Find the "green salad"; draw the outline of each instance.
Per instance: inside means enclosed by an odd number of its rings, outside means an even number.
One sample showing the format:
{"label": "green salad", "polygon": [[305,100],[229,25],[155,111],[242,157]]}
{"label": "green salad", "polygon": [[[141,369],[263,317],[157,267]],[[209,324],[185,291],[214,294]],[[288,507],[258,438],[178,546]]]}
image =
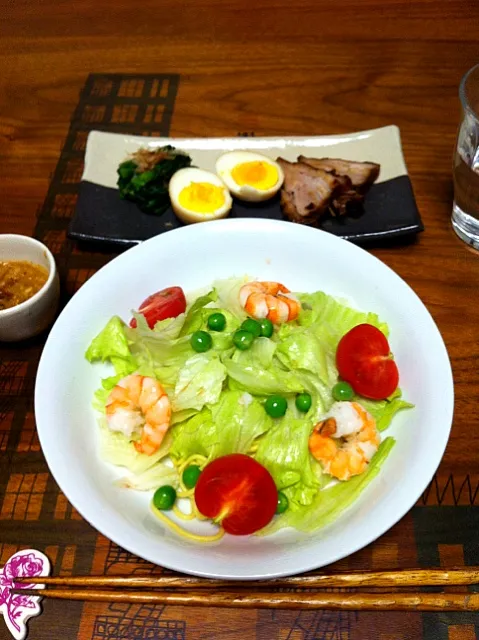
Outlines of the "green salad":
{"label": "green salad", "polygon": [[[171,509],[177,495],[196,499],[192,513],[223,526],[228,533],[271,533],[287,526],[309,533],[331,522],[348,507],[377,475],[396,441],[386,432],[397,412],[413,406],[402,399],[397,377],[391,394],[375,369],[368,383],[388,396],[378,399],[351,376],[339,375],[338,366],[341,340],[346,351],[351,330],[366,326],[387,345],[388,327],[374,312],[364,313],[321,291],[290,294],[299,305],[295,319],[275,324],[265,318],[252,318],[241,301],[241,291],[250,278],[234,278],[216,281],[209,291],[182,302],[173,288],[162,292],[159,315],[175,315],[157,320],[154,295],[146,301],[128,324],[118,316],[112,317],[86,350],[87,361],[111,363],[111,374],[103,380],[92,401],[99,418],[101,457],[109,463],[128,469],[123,486],[152,493],[157,509]],[[248,502],[227,481],[210,484],[210,490],[199,485],[214,461],[225,474],[247,457],[257,463],[274,483],[274,513],[259,527],[242,527],[240,513],[233,526],[225,526],[238,500],[245,520],[257,517],[248,513]],[[364,443],[341,426],[341,416],[359,405],[374,434],[374,446]],[[151,386],[137,391],[138,396],[154,393],[162,399],[139,408],[140,400],[131,402],[131,385],[143,377]],[[340,476],[335,463],[349,464],[353,445],[365,456],[364,464]],[[391,369],[398,370],[390,353],[373,358],[385,364],[381,374],[391,380]],[[261,495],[273,495],[269,485],[263,484],[264,489],[250,492],[248,499],[261,503]],[[334,448],[335,460],[316,448],[326,445]],[[345,359],[344,372],[357,364],[356,350],[353,358]],[[156,425],[150,434],[144,423]]]}

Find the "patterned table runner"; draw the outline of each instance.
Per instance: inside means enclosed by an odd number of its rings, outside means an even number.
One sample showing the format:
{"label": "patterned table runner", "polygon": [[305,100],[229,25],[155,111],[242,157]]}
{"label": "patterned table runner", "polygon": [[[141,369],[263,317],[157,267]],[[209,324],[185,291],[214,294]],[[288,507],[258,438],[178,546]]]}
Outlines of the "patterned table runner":
{"label": "patterned table runner", "polygon": [[[404,613],[264,611],[208,609],[118,604],[84,604],[76,602],[44,601],[44,614],[31,621],[30,638],[37,640],[116,640],[122,638],[184,640],[210,639],[261,640],[399,640],[422,638],[426,640],[471,640],[479,636],[479,617],[470,613]],[[165,571],[126,552],[97,533],[69,504],[50,474],[41,451],[35,429],[33,397],[35,375],[45,335],[23,345],[0,345],[0,566],[18,549],[33,547],[44,552],[52,562],[52,574],[70,575],[82,573],[111,574],[161,573]],[[116,255],[96,247],[78,246],[67,238],[66,233],[76,202],[87,135],[91,129],[159,136],[168,136],[180,77],[172,74],[149,75],[90,75],[82,92],[44,204],[40,212],[35,235],[51,248],[59,268],[63,286],[62,303],[66,302],[93,273]],[[379,569],[479,564],[478,533],[479,529],[478,488],[477,476],[465,470],[459,479],[442,465],[438,474],[411,512],[375,543],[335,565],[335,569]],[[0,621],[0,640],[9,637],[6,627]]]}

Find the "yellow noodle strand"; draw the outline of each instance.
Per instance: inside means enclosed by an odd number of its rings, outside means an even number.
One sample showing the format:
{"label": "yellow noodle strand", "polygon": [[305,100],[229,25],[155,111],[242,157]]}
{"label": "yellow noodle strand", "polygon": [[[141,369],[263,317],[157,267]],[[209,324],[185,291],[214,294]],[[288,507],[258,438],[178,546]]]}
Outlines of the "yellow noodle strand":
{"label": "yellow noodle strand", "polygon": [[177,497],[180,498],[190,498],[194,493],[194,488],[192,489],[185,489],[181,491],[177,492]]}
{"label": "yellow noodle strand", "polygon": [[200,468],[204,468],[206,465],[208,460],[206,457],[199,454],[195,454],[189,457],[186,462],[186,466],[190,465],[191,464],[197,464]]}
{"label": "yellow noodle strand", "polygon": [[201,467],[200,468],[205,466],[207,462],[207,458],[199,454],[193,454],[179,464],[179,469],[183,469],[192,464],[199,464],[197,465]]}
{"label": "yellow noodle strand", "polygon": [[172,530],[179,535],[196,542],[208,543],[220,540],[224,535],[224,530],[221,526],[217,533],[211,536],[208,536],[192,533],[184,529],[165,515],[152,504],[151,505],[151,509],[154,515]]}
{"label": "yellow noodle strand", "polygon": [[191,520],[195,518],[195,514],[193,510],[192,509],[190,513],[186,513],[179,509],[179,507],[175,504],[173,507],[173,511],[178,518],[185,520]]}

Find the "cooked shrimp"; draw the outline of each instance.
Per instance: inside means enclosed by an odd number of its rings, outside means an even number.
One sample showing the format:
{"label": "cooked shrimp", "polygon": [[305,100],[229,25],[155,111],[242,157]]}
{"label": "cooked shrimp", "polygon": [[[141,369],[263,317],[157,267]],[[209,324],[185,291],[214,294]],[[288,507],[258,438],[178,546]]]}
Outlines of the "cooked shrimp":
{"label": "cooked shrimp", "polygon": [[374,418],[357,402],[335,402],[331,408],[329,417],[316,425],[309,439],[309,448],[311,453],[321,464],[325,472],[340,480],[347,480],[352,476],[362,473],[378,448],[380,439]]}
{"label": "cooked shrimp", "polygon": [[108,425],[111,430],[121,432],[130,439],[134,434],[139,434],[141,438],[133,443],[138,452],[151,455],[158,450],[170,425],[171,413],[171,406],[167,395],[161,384],[154,378],[133,374],[121,379],[110,393],[105,406]]}
{"label": "cooked shrimp", "polygon": [[250,282],[242,286],[239,293],[240,303],[249,315],[257,319],[267,318],[275,324],[279,324],[296,319],[300,310],[300,305],[298,301],[290,295],[290,291],[282,284],[275,282],[258,282]]}

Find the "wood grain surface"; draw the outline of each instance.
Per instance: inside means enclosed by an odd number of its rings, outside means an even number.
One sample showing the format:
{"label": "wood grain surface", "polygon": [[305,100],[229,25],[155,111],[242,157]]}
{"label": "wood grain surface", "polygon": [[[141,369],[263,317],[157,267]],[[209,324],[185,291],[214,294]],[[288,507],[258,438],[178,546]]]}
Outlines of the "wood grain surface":
{"label": "wood grain surface", "polygon": [[479,567],[469,567],[465,568],[441,569],[415,569],[400,571],[388,571],[340,573],[327,573],[312,575],[289,576],[284,578],[256,581],[205,580],[204,578],[176,576],[96,576],[50,577],[24,578],[18,582],[26,584],[55,585],[65,587],[104,587],[115,588],[122,587],[144,589],[142,588],[197,590],[195,589],[245,588],[249,591],[266,588],[312,589],[338,587],[348,588],[393,587],[470,585],[479,583]]}
{"label": "wood grain surface", "polygon": [[[451,230],[450,221],[452,191],[451,164],[459,115],[458,84],[464,72],[479,60],[478,32],[479,4],[471,0],[346,0],[330,1],[224,0],[144,0],[140,9],[130,1],[82,0],[77,2],[45,0],[35,1],[2,2],[0,98],[0,231],[31,234],[81,88],[89,72],[180,72],[182,77],[172,125],[172,136],[217,136],[253,131],[258,135],[305,135],[355,131],[394,123],[400,126],[405,156],[426,230],[411,246],[374,249],[374,253],[404,278],[424,301],[439,326],[451,356],[456,388],[456,410],[451,441],[468,437],[478,425],[477,401],[479,394],[478,340],[479,306],[475,301],[479,284],[479,257],[464,247]],[[460,469],[467,459],[479,458],[479,439],[470,438],[461,455],[446,453],[447,467]]]}
{"label": "wood grain surface", "polygon": [[[479,256],[466,248],[455,236],[450,225],[452,194],[451,166],[459,115],[458,85],[463,74],[479,60],[479,3],[475,0],[164,0],[144,0],[139,4],[128,0],[3,0],[0,5],[0,232],[32,234],[81,89],[89,73],[181,73],[181,81],[171,127],[172,136],[221,136],[253,131],[256,135],[309,135],[348,132],[394,124],[400,127],[405,157],[426,230],[412,243],[370,249],[374,254],[402,276],[426,304],[443,336],[451,359],[455,383],[455,415],[450,441],[437,475],[445,481],[452,475],[461,481],[468,476],[473,489],[479,478],[479,340]],[[82,636],[92,638],[89,627]]]}
{"label": "wood grain surface", "polygon": [[64,600],[73,600],[114,603],[131,603],[160,604],[201,607],[222,607],[252,609],[295,609],[299,610],[316,609],[328,610],[385,611],[479,611],[479,594],[407,593],[384,594],[366,593],[347,594],[337,593],[281,593],[253,592],[245,594],[235,592],[219,591],[205,592],[131,591],[51,589],[39,589],[35,593],[51,599]]}

